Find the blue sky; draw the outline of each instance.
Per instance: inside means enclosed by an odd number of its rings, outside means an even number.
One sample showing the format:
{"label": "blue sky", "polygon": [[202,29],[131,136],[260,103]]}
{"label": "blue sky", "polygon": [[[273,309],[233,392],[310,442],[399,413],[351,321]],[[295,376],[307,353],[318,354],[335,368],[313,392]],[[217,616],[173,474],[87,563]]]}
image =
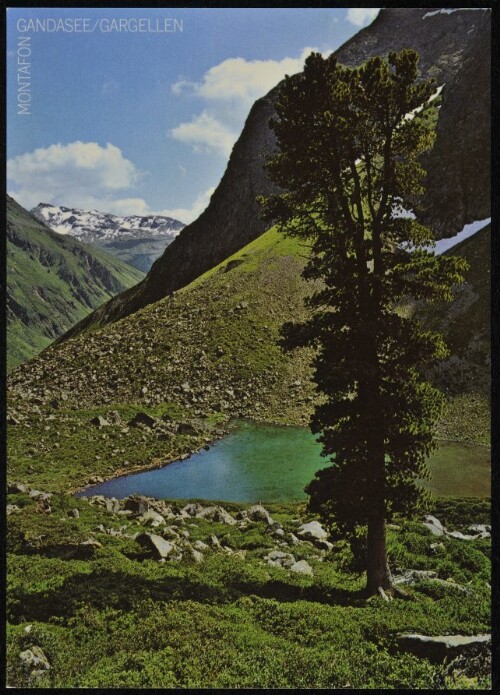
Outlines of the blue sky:
{"label": "blue sky", "polygon": [[[118,214],[168,213],[187,223],[200,214],[225,170],[231,148],[240,133],[252,102],[269,91],[284,75],[299,71],[309,50],[333,51],[376,16],[377,10],[361,8],[259,9],[205,9],[197,8],[145,9],[9,8],[7,15],[7,132],[9,193],[28,209],[41,202],[102,210]],[[29,95],[29,114],[19,115],[18,88],[21,83]],[[27,20],[44,20],[34,29]],[[176,31],[151,31],[157,28]]]}

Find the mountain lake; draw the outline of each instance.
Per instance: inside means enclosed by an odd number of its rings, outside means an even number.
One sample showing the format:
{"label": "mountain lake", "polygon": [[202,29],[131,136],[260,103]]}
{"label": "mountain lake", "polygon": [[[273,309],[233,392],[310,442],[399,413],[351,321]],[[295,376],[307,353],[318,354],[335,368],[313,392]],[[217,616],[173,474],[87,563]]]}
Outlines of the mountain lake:
{"label": "mountain lake", "polygon": [[[208,450],[201,450],[187,459],[170,463],[161,468],[119,477],[80,491],[77,496],[103,495],[120,499],[136,493],[156,498],[203,499],[240,502],[293,501],[307,498],[303,488],[314,476],[315,471],[328,465],[327,461],[320,456],[320,445],[306,428],[272,425],[243,421],[231,423],[230,433],[224,438],[212,444]],[[490,449],[485,446],[443,441],[428,461],[431,476],[430,480],[421,482],[437,497],[491,497],[490,467]]]}

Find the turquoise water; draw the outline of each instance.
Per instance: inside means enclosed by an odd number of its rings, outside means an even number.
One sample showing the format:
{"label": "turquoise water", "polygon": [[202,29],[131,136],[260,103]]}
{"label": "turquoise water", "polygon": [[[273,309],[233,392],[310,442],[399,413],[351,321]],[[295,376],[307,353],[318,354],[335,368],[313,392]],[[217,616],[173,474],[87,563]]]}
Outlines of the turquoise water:
{"label": "turquoise water", "polygon": [[[183,461],[176,461],[162,468],[117,478],[88,489],[78,495],[100,494],[121,498],[137,493],[158,498],[198,498],[241,502],[288,501],[305,499],[304,486],[313,478],[315,471],[329,464],[320,455],[320,447],[311,433],[304,428],[276,426],[239,421],[228,436],[212,445],[208,451],[203,450]],[[486,447],[449,443],[440,446],[430,460],[431,480],[422,483],[438,496],[490,496],[490,450]]]}

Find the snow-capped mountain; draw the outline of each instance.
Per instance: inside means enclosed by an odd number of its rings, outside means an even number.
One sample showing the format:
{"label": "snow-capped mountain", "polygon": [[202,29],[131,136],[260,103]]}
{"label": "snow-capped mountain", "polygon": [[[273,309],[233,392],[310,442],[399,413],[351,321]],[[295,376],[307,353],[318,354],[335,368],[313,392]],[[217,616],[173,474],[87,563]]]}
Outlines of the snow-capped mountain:
{"label": "snow-capped mountain", "polygon": [[152,264],[185,226],[182,222],[169,217],[157,215],[134,216],[118,216],[94,210],[82,210],[44,203],[41,203],[30,211],[33,216],[56,232],[62,234],[67,234],[83,242],[102,248],[139,269],[147,272]]}

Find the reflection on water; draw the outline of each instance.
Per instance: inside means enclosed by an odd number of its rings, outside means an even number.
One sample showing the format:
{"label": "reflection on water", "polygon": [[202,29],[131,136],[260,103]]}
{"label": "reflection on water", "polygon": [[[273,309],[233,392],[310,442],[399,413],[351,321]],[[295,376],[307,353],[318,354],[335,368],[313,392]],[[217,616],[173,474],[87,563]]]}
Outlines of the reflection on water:
{"label": "reflection on water", "polygon": [[[315,471],[329,464],[320,455],[320,447],[307,429],[292,427],[282,427],[239,421],[230,435],[213,445],[208,451],[203,450],[184,461],[177,461],[159,469],[121,477],[87,489],[82,495],[100,494],[122,498],[135,493],[160,498],[199,498],[242,502],[287,501],[305,499],[304,486],[313,478]],[[440,446],[429,461],[431,480],[422,483],[437,496],[490,496],[490,451],[487,447],[448,443]]]}

